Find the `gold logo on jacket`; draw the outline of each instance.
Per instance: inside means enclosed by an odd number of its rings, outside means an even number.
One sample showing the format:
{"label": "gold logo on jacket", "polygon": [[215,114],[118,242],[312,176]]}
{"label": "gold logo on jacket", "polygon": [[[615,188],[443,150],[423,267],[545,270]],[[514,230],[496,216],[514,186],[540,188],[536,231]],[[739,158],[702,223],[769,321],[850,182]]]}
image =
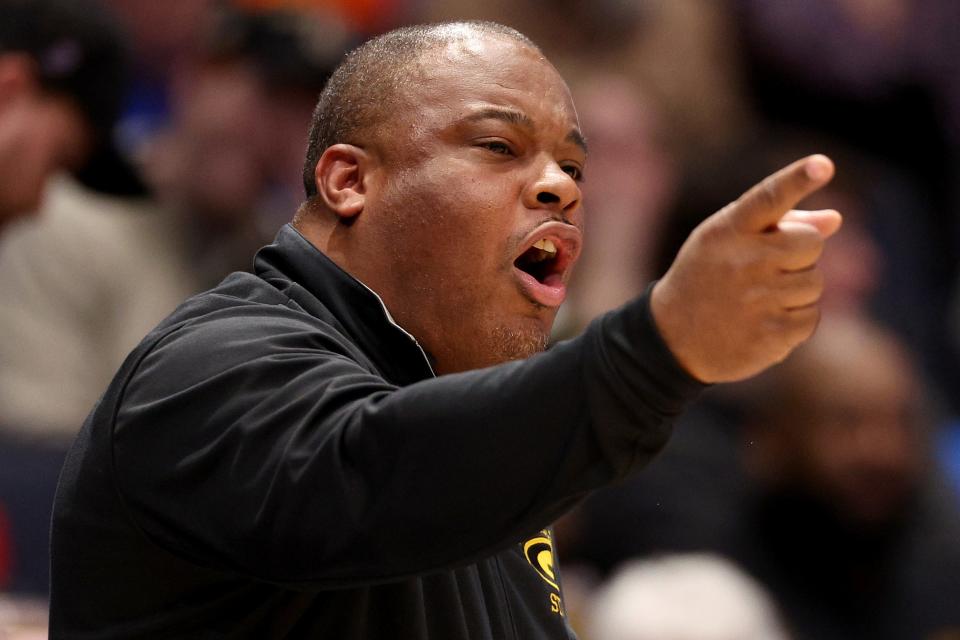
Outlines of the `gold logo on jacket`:
{"label": "gold logo on jacket", "polygon": [[564,616],[560,592],[560,588],[555,569],[555,561],[552,542],[552,536],[549,529],[544,529],[536,536],[523,543],[523,550],[525,558],[547,584],[558,593],[550,594],[551,611],[560,615]]}

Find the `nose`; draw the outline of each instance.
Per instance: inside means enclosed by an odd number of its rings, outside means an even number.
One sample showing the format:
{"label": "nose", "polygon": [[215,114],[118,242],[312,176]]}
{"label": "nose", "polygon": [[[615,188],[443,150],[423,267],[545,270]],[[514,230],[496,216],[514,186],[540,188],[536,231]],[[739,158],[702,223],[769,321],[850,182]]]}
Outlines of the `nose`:
{"label": "nose", "polygon": [[576,181],[552,159],[544,163],[535,180],[529,184],[524,194],[524,203],[527,208],[534,209],[548,209],[564,214],[568,214],[576,210],[582,199],[580,188]]}

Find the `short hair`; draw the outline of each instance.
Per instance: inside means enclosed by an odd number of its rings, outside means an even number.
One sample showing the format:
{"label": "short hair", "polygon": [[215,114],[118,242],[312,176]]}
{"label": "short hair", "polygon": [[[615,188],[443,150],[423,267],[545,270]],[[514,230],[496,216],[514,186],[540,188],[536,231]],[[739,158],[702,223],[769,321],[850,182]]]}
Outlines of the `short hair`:
{"label": "short hair", "polygon": [[494,22],[478,21],[467,21],[402,27],[371,39],[347,54],[341,64],[333,73],[321,94],[313,115],[303,174],[304,188],[308,199],[317,195],[314,173],[320,157],[327,148],[337,143],[351,143],[359,132],[367,131],[386,118],[396,106],[396,93],[408,78],[412,67],[427,52],[446,44],[460,42],[473,35],[494,35],[508,38],[539,52],[540,48],[528,38],[514,29]]}

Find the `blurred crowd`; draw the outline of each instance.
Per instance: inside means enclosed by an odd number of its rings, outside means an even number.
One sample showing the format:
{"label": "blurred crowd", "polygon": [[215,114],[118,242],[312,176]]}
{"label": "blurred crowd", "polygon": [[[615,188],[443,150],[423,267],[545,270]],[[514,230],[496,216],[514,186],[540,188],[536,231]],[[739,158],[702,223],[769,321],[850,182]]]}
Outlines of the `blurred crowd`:
{"label": "blurred crowd", "polygon": [[826,277],[823,320],[816,336],[782,364],[748,382],[709,389],[679,422],[672,443],[644,474],[588,500],[556,525],[570,622],[584,640],[960,639],[960,188],[960,4],[952,0],[595,0],[176,0],[0,0],[0,635],[42,633],[47,585],[47,536],[53,493],[66,448],[130,348],[183,299],[252,264],[252,254],[290,218],[302,199],[301,168],[313,102],[343,53],[367,37],[401,24],[454,19],[490,19],[515,27],[535,40],[568,80],[591,148],[584,182],[587,244],[555,337],[575,336],[593,317],[630,299],[665,271],[690,230],[759,179],[793,159],[818,151],[834,158],[838,177],[803,207],[839,209],[846,221],[821,258]]}

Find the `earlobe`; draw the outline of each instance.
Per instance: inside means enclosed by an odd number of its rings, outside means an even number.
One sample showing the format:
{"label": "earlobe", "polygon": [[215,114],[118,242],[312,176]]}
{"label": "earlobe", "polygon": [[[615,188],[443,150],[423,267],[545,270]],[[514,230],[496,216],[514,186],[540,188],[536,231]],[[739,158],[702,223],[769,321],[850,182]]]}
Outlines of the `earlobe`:
{"label": "earlobe", "polygon": [[366,196],[365,177],[370,165],[370,158],[366,151],[359,147],[347,144],[336,144],[326,149],[318,161],[314,175],[318,190],[318,194],[328,208],[339,217],[343,219],[353,218],[363,212]]}

